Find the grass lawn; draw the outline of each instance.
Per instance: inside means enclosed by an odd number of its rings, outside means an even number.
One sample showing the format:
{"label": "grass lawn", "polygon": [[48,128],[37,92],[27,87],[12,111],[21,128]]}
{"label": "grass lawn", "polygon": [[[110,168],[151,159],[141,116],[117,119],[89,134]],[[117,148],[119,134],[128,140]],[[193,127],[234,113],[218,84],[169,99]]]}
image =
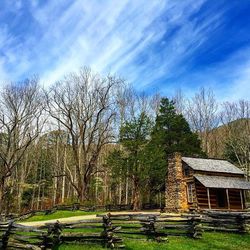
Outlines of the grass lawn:
{"label": "grass lawn", "polygon": [[[202,239],[195,240],[190,238],[184,237],[179,237],[169,236],[169,243],[161,243],[133,240],[124,238],[124,242],[126,246],[125,250],[163,250],[167,249],[172,250],[229,250],[250,250],[250,235],[243,235],[228,233],[215,233],[207,232],[203,234]],[[71,244],[69,245],[65,244],[55,248],[58,250],[86,250],[88,249],[93,250],[97,250],[104,249],[100,246],[96,245],[89,245]]]}
{"label": "grass lawn", "polygon": [[61,210],[59,211],[57,211],[54,213],[46,215],[43,214],[45,213],[39,213],[27,219],[23,220],[23,222],[41,221],[56,219],[65,218],[76,216],[89,215],[95,215],[98,213],[96,212],[75,211],[70,211],[64,210],[66,211]]}
{"label": "grass lawn", "polygon": [[[246,234],[244,235],[229,233],[207,232],[203,233],[202,239],[192,239],[187,237],[181,236],[177,237],[173,236],[169,236],[169,243],[159,243],[152,241],[147,241],[143,236],[133,235],[129,235],[129,238],[121,232],[122,233],[116,235],[123,238],[126,250],[184,250],[250,250],[250,234]],[[87,215],[96,215],[96,212],[72,211],[56,211],[55,213],[47,215],[42,214],[38,214],[24,221],[41,221],[53,219],[67,218],[67,217]],[[94,245],[74,243],[70,243],[68,244],[64,244],[55,248],[55,250],[97,250],[104,249],[99,245]],[[99,233],[102,231],[101,225],[97,225],[101,226],[95,229],[91,228],[83,229],[78,228],[74,229],[65,229],[62,231],[66,232]],[[124,231],[130,231],[130,225],[124,224],[122,226]],[[118,226],[120,222],[116,220],[115,224]],[[136,240],[137,237],[145,240]],[[133,225],[133,227],[136,226],[140,227],[139,223],[138,225]]]}

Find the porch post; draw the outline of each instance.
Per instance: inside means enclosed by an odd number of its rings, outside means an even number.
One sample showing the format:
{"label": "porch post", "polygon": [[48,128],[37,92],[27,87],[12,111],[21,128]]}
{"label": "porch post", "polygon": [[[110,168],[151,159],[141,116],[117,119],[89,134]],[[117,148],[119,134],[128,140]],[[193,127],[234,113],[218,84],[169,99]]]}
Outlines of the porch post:
{"label": "porch post", "polygon": [[229,196],[228,189],[226,189],[226,193],[227,199],[228,209],[230,209],[230,203]]}
{"label": "porch post", "polygon": [[244,207],[243,196],[243,190],[240,190],[240,191],[241,205],[243,211]]}
{"label": "porch post", "polygon": [[208,204],[209,209],[211,209],[210,196],[209,188],[207,188]]}

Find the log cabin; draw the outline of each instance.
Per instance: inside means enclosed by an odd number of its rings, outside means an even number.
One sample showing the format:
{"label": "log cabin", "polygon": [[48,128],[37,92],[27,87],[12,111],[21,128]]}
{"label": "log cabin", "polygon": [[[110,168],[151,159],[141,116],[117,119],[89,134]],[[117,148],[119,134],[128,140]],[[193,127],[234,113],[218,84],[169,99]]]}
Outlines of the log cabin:
{"label": "log cabin", "polygon": [[250,189],[250,182],[248,182],[244,176],[244,172],[226,160],[183,157],[179,153],[175,153],[174,156],[169,159],[168,164],[168,171],[166,179],[166,189],[165,210],[169,212],[201,211],[204,210],[243,210],[246,208],[245,203],[245,191]]}

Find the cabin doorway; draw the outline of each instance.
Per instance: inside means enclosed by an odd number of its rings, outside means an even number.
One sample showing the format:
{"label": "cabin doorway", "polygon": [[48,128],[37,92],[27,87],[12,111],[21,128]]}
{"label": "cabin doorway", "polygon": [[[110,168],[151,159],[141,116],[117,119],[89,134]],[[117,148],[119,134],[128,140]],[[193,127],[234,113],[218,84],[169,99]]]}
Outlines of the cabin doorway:
{"label": "cabin doorway", "polygon": [[228,206],[227,207],[226,191],[225,189],[216,189],[216,193],[217,207],[220,208],[227,208]]}

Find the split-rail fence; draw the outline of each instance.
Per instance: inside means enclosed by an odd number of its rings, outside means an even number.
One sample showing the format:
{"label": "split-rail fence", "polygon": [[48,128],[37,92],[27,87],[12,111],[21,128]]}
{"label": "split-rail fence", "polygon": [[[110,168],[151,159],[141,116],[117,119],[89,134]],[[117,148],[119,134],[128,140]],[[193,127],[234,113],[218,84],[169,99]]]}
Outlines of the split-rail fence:
{"label": "split-rail fence", "polygon": [[185,236],[197,239],[202,238],[202,231],[219,231],[239,233],[245,233],[249,230],[250,222],[250,213],[207,212],[202,214],[194,214],[196,213],[178,215],[174,214],[154,214],[156,213],[138,214],[130,213],[98,215],[94,219],[77,221],[73,223],[62,223],[58,222],[37,227],[29,226],[25,226],[14,220],[0,223],[0,249],[6,250],[17,249],[31,249],[35,250],[50,249],[58,245],[71,242],[100,244],[104,247],[111,248],[125,248],[123,239],[128,238],[132,238],[135,240],[153,240],[159,242],[165,242],[169,240],[169,236]]}

